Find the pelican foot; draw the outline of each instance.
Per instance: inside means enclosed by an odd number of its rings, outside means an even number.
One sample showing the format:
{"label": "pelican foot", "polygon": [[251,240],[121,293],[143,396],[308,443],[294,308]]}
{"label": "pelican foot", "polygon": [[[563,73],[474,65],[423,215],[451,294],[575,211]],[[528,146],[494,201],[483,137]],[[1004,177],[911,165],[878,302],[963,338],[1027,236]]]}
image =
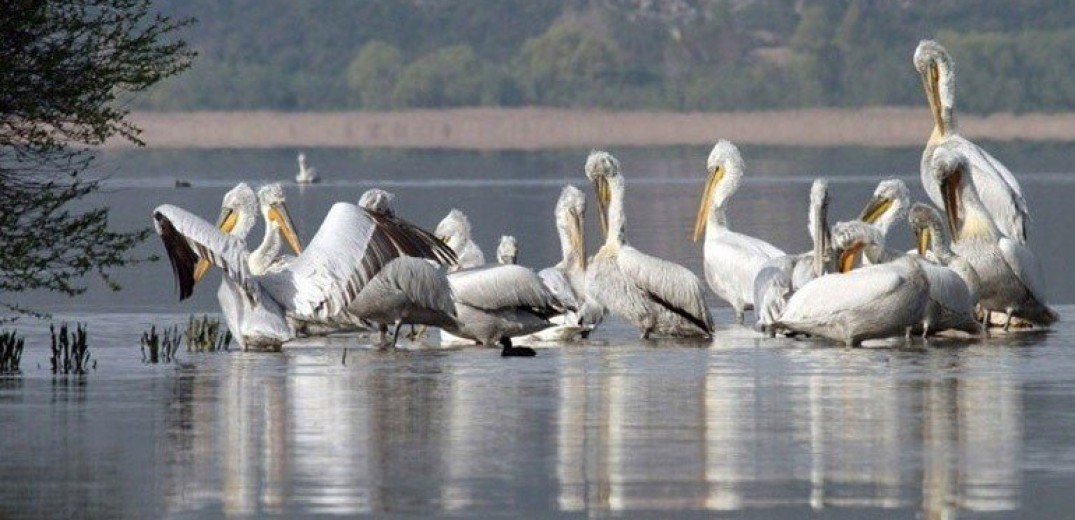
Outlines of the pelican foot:
{"label": "pelican foot", "polygon": [[501,338],[500,344],[501,343],[503,347],[501,354],[502,357],[532,357],[536,356],[536,351],[531,348],[523,346],[516,347],[512,345],[510,338]]}

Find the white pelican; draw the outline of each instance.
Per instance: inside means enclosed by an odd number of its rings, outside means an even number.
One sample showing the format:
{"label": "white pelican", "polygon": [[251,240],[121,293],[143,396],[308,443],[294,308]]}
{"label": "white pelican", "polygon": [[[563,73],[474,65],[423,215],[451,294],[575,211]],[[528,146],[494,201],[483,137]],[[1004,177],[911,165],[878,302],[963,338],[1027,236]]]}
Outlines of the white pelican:
{"label": "white pelican", "polygon": [[539,341],[565,341],[587,336],[602,319],[604,311],[600,306],[586,297],[585,289],[586,277],[586,262],[584,220],[586,206],[585,195],[578,188],[568,185],[563,188],[554,210],[555,222],[561,246],[562,258],[556,265],[543,269],[538,273],[544,284],[564,306],[578,310],[565,313],[550,319],[556,326],[536,333],[531,337]]}
{"label": "white pelican", "polygon": [[517,242],[514,236],[506,235],[502,235],[496,251],[498,264],[517,264],[518,248]]}
{"label": "white pelican", "polygon": [[395,196],[381,189],[370,189],[361,196],[359,204],[386,232],[401,256],[390,261],[365,285],[348,307],[347,312],[359,319],[379,323],[380,345],[388,345],[386,338],[388,324],[395,324],[390,346],[395,347],[401,325],[406,324],[456,328],[456,313],[450,285],[444,271],[431,263],[427,259],[450,265],[455,259],[453,251],[429,233],[396,216],[390,205]]}
{"label": "white pelican", "polygon": [[653,334],[677,336],[694,336],[709,337],[713,330],[710,312],[705,303],[702,283],[691,271],[677,264],[644,254],[628,244],[624,234],[625,216],[624,207],[625,183],[620,171],[619,161],[607,152],[593,151],[588,158],[584,169],[595,189],[601,223],[606,236],[605,243],[594,256],[587,272],[586,294],[601,305],[639,328],[643,339]]}
{"label": "white pelican", "polygon": [[930,166],[930,175],[934,183],[940,186],[949,227],[953,240],[952,251],[967,260],[980,277],[979,302],[984,311],[1004,312],[1005,316],[1005,330],[1009,327],[1013,316],[1037,325],[1050,325],[1058,319],[1057,314],[1046,304],[1044,293],[1045,286],[1040,265],[1032,252],[1017,240],[1003,235],[998,229],[988,210],[979,199],[971,164],[957,143],[936,148]]}
{"label": "white pelican", "polygon": [[277,221],[279,233],[265,233],[262,244],[248,255],[248,264],[251,274],[258,275],[264,274],[271,270],[280,269],[296,257],[281,255],[282,245],[281,234],[295,254],[300,254],[302,250],[301,243],[294,229],[294,225],[286,208],[286,199],[282,185],[277,182],[260,187],[257,194],[262,216],[266,223]]}
{"label": "white pelican", "polygon": [[320,181],[315,169],[306,165],[306,158],[304,153],[299,153],[297,157],[299,167],[299,171],[295,179],[297,184],[307,184],[316,183]]}
{"label": "white pelican", "polygon": [[[221,268],[226,279],[237,287],[236,293],[243,303],[237,323],[240,332],[234,336],[245,345],[277,348],[296,334],[285,318],[290,315],[298,319],[326,320],[340,315],[371,278],[400,253],[398,247],[400,229],[385,225],[354,204],[336,203],[330,210],[309,246],[295,259],[278,270],[270,270],[261,276],[250,273],[245,241],[230,235],[189,212],[171,205],[158,206],[153,213],[154,225],[164,244],[178,284],[181,301],[192,294],[197,263],[204,261]],[[280,209],[272,208],[267,213],[267,238],[290,225],[290,220]],[[223,215],[221,228],[227,229],[237,217]],[[419,241],[418,237],[402,237]]]}
{"label": "white pelican", "polygon": [[819,178],[814,180],[811,187],[808,215],[808,230],[813,246],[811,251],[796,255],[786,255],[767,260],[753,281],[754,291],[755,313],[757,317],[755,328],[772,336],[776,333],[772,325],[778,318],[791,294],[812,280],[828,272],[831,256],[831,231],[828,224],[828,211],[829,203],[828,184],[825,179]]}
{"label": "white pelican", "polygon": [[925,204],[917,203],[909,210],[908,219],[916,237],[917,253],[929,284],[930,299],[922,326],[923,336],[947,330],[957,330],[977,335],[982,330],[975,317],[975,306],[977,302],[979,281],[977,274],[966,260],[951,253],[942,218],[937,210]]}
{"label": "white pelican", "polygon": [[452,209],[436,227],[434,233],[437,237],[448,245],[456,254],[458,259],[456,269],[464,269],[479,266],[485,263],[484,254],[478,245],[473,241],[471,225],[466,215],[458,209]]}
{"label": "white pelican", "polygon": [[743,324],[745,311],[754,307],[754,280],[766,261],[777,257],[786,256],[784,252],[762,240],[732,231],[727,226],[725,210],[727,203],[740,184],[744,170],[743,161],[737,148],[728,141],[720,139],[713,148],[707,160],[709,177],[704,189],[695,225],[693,238],[696,242],[705,232],[704,255],[705,276],[712,290],[734,308],[736,324]]}
{"label": "white pelican", "polygon": [[955,97],[955,69],[953,60],[943,46],[932,40],[923,40],[918,44],[914,56],[914,64],[921,77],[935,125],[922,155],[920,173],[923,186],[930,199],[939,207],[944,205],[942,191],[936,180],[930,173],[930,163],[935,149],[942,145],[954,148],[966,157],[975,189],[982,206],[993,221],[999,233],[1021,244],[1026,244],[1028,223],[1030,219],[1028,207],[1019,183],[1007,167],[984,150],[959,134],[954,105]]}
{"label": "white pelican", "polygon": [[[891,226],[895,223],[903,220],[907,212],[910,202],[909,190],[902,180],[891,178],[880,182],[874,192],[873,196],[857,219],[877,227],[883,241],[887,239],[887,235]],[[866,265],[886,262],[902,256],[901,252],[886,249],[882,247],[872,247],[866,249],[862,259]]]}
{"label": "white pelican", "polygon": [[834,228],[833,233],[836,249],[840,254],[839,259],[840,273],[828,274],[811,281],[792,295],[775,326],[790,330],[828,338],[852,346],[858,345],[864,340],[909,334],[913,327],[922,323],[929,299],[928,281],[918,261],[909,257],[901,257],[891,262],[850,270],[858,254],[869,243],[879,239],[880,233],[874,228],[858,221]]}

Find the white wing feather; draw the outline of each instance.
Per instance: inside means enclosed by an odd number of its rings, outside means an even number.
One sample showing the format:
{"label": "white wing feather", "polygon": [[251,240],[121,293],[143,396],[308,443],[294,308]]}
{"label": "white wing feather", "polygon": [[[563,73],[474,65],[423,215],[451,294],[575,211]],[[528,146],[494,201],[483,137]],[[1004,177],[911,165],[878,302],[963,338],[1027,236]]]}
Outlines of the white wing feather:
{"label": "white wing feather", "polygon": [[906,278],[886,265],[879,265],[861,268],[851,272],[825,275],[814,280],[795,292],[789,300],[779,321],[789,325],[825,322],[844,312],[865,308],[886,295],[898,289],[905,282]]}
{"label": "white wing feather", "polygon": [[630,246],[624,245],[617,256],[619,267],[627,279],[631,280],[643,291],[657,297],[679,310],[693,317],[697,321],[705,324],[707,332],[712,330],[712,320],[704,299],[704,291],[701,280],[688,269],[672,262],[644,254]]}

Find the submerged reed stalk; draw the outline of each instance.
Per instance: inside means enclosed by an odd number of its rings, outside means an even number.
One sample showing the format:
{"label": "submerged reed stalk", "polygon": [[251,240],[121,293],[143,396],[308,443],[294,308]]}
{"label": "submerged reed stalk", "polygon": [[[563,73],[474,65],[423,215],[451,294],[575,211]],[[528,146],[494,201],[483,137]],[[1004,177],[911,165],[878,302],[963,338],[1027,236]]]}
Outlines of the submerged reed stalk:
{"label": "submerged reed stalk", "polygon": [[[51,346],[51,354],[50,359],[52,374],[85,374],[90,367],[90,355],[85,324],[77,323],[74,331],[69,331],[67,323],[62,323],[58,333],[54,324],[50,324]],[[93,368],[96,369],[96,363],[94,359]]]}
{"label": "submerged reed stalk", "polygon": [[156,364],[161,362],[169,363],[174,360],[182,339],[178,326],[163,329],[163,335],[159,335],[154,324],[149,331],[143,332],[141,339],[141,349],[144,363]]}
{"label": "submerged reed stalk", "polygon": [[16,331],[4,331],[0,333],[0,374],[10,374],[19,372],[21,359],[24,343],[24,338],[18,335]]}
{"label": "submerged reed stalk", "polygon": [[187,329],[184,335],[186,339],[188,352],[212,352],[229,350],[232,337],[226,327],[222,328],[219,320],[210,318],[204,314],[200,319],[191,314],[189,319]]}

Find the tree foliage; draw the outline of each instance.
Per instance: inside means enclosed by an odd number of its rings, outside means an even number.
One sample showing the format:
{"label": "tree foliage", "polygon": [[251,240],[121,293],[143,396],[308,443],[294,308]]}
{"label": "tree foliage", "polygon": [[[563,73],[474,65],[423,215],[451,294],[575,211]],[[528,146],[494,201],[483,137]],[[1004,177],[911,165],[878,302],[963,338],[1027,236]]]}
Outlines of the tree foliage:
{"label": "tree foliage", "polygon": [[[1075,21],[1075,0],[1018,3],[1007,0],[798,0],[496,0],[365,0],[356,3],[333,0],[158,0],[166,11],[213,21],[191,29],[190,38],[203,57],[191,73],[165,85],[142,106],[165,109],[271,109],[292,110],[517,104],[693,110],[741,110],[818,106],[904,105],[924,103],[910,59],[921,38],[936,38],[949,47],[960,68],[961,110],[1075,110],[1075,88],[1072,84],[1070,40]],[[373,41],[376,45],[381,65],[357,59]],[[454,59],[469,72],[456,75],[442,69]],[[364,101],[362,91],[377,93],[378,100]],[[433,77],[459,84],[430,85]],[[393,58],[384,52],[390,47],[399,51]]]}
{"label": "tree foliage", "polygon": [[[70,205],[97,191],[99,183],[82,175],[94,158],[93,147],[115,137],[139,143],[138,130],[127,119],[130,96],[187,67],[192,55],[183,42],[168,38],[188,22],[153,13],[149,0],[14,0],[6,4],[4,16],[0,18],[0,39],[6,46],[0,56],[0,245],[0,290],[8,300],[12,293],[39,288],[71,295],[82,292],[81,276],[96,271],[108,281],[108,270],[136,261],[128,253],[149,231],[115,232],[109,229],[107,208],[73,211]],[[17,305],[6,301],[0,305],[17,310]]]}

